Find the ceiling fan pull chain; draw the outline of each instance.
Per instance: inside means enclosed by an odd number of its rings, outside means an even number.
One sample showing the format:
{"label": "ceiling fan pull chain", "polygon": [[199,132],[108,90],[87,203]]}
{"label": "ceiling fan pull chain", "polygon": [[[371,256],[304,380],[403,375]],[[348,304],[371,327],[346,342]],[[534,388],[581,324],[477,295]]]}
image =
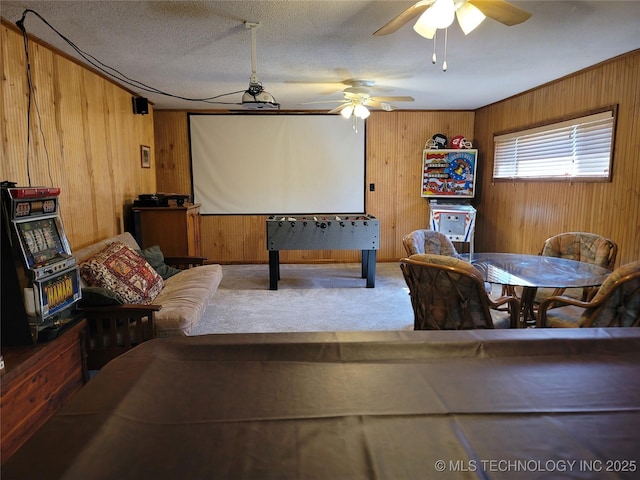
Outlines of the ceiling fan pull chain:
{"label": "ceiling fan pull chain", "polygon": [[436,43],[437,33],[438,32],[434,33],[433,42],[433,48],[432,63],[435,65],[437,61],[436,52]]}
{"label": "ceiling fan pull chain", "polygon": [[447,71],[447,47],[448,33],[448,29],[449,28],[445,29],[444,49],[443,73]]}

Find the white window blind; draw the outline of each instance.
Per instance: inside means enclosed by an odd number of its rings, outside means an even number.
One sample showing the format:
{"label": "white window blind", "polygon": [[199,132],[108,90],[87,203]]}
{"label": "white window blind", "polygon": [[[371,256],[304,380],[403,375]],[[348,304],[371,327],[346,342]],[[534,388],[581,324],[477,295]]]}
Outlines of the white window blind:
{"label": "white window blind", "polygon": [[494,168],[493,179],[546,179],[595,180],[610,179],[614,125],[615,116],[613,110],[526,130],[495,136]]}

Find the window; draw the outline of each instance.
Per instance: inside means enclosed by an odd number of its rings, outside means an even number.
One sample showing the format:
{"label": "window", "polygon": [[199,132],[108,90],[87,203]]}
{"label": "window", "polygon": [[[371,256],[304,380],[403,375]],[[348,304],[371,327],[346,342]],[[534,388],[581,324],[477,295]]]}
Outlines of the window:
{"label": "window", "polygon": [[493,179],[530,179],[584,181],[606,181],[611,179],[611,173],[615,118],[615,109],[605,111],[569,120],[520,131],[494,136],[494,168]]}

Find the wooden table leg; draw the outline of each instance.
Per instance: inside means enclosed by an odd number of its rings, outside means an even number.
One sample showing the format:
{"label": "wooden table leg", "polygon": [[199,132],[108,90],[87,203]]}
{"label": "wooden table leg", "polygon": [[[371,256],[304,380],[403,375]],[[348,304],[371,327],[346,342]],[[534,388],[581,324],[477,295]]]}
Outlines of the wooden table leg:
{"label": "wooden table leg", "polygon": [[530,327],[536,325],[536,315],[534,309],[535,298],[537,291],[537,287],[523,287],[521,302],[521,321],[522,327]]}

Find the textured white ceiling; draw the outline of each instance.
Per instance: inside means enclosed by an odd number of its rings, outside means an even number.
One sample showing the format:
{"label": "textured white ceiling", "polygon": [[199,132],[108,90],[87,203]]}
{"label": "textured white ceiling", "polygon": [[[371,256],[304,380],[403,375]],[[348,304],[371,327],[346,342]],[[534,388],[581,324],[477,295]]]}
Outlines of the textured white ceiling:
{"label": "textured white ceiling", "polygon": [[[375,80],[374,95],[410,95],[416,102],[394,104],[404,110],[476,109],[618,55],[640,48],[640,1],[515,1],[511,2],[533,14],[531,20],[510,28],[490,19],[465,38],[456,23],[448,30],[448,72],[431,63],[433,42],[414,34],[410,23],[392,35],[374,37],[372,33],[415,2],[409,1],[172,1],[1,1],[0,16],[13,23],[20,19],[25,8],[33,9],[80,49],[132,79],[177,97],[204,98],[247,89],[251,72],[251,34],[243,22],[260,22],[257,32],[257,78],[285,110],[329,110],[338,103],[310,104],[306,102],[341,100],[345,79]],[[130,89],[153,102],[157,109],[226,109],[240,106],[188,101],[145,91],[141,87],[128,85]],[[69,54],[78,54],[36,16],[28,13],[24,24],[27,31]],[[219,98],[230,103],[240,103],[241,92]],[[441,61],[442,43],[436,48]]]}

